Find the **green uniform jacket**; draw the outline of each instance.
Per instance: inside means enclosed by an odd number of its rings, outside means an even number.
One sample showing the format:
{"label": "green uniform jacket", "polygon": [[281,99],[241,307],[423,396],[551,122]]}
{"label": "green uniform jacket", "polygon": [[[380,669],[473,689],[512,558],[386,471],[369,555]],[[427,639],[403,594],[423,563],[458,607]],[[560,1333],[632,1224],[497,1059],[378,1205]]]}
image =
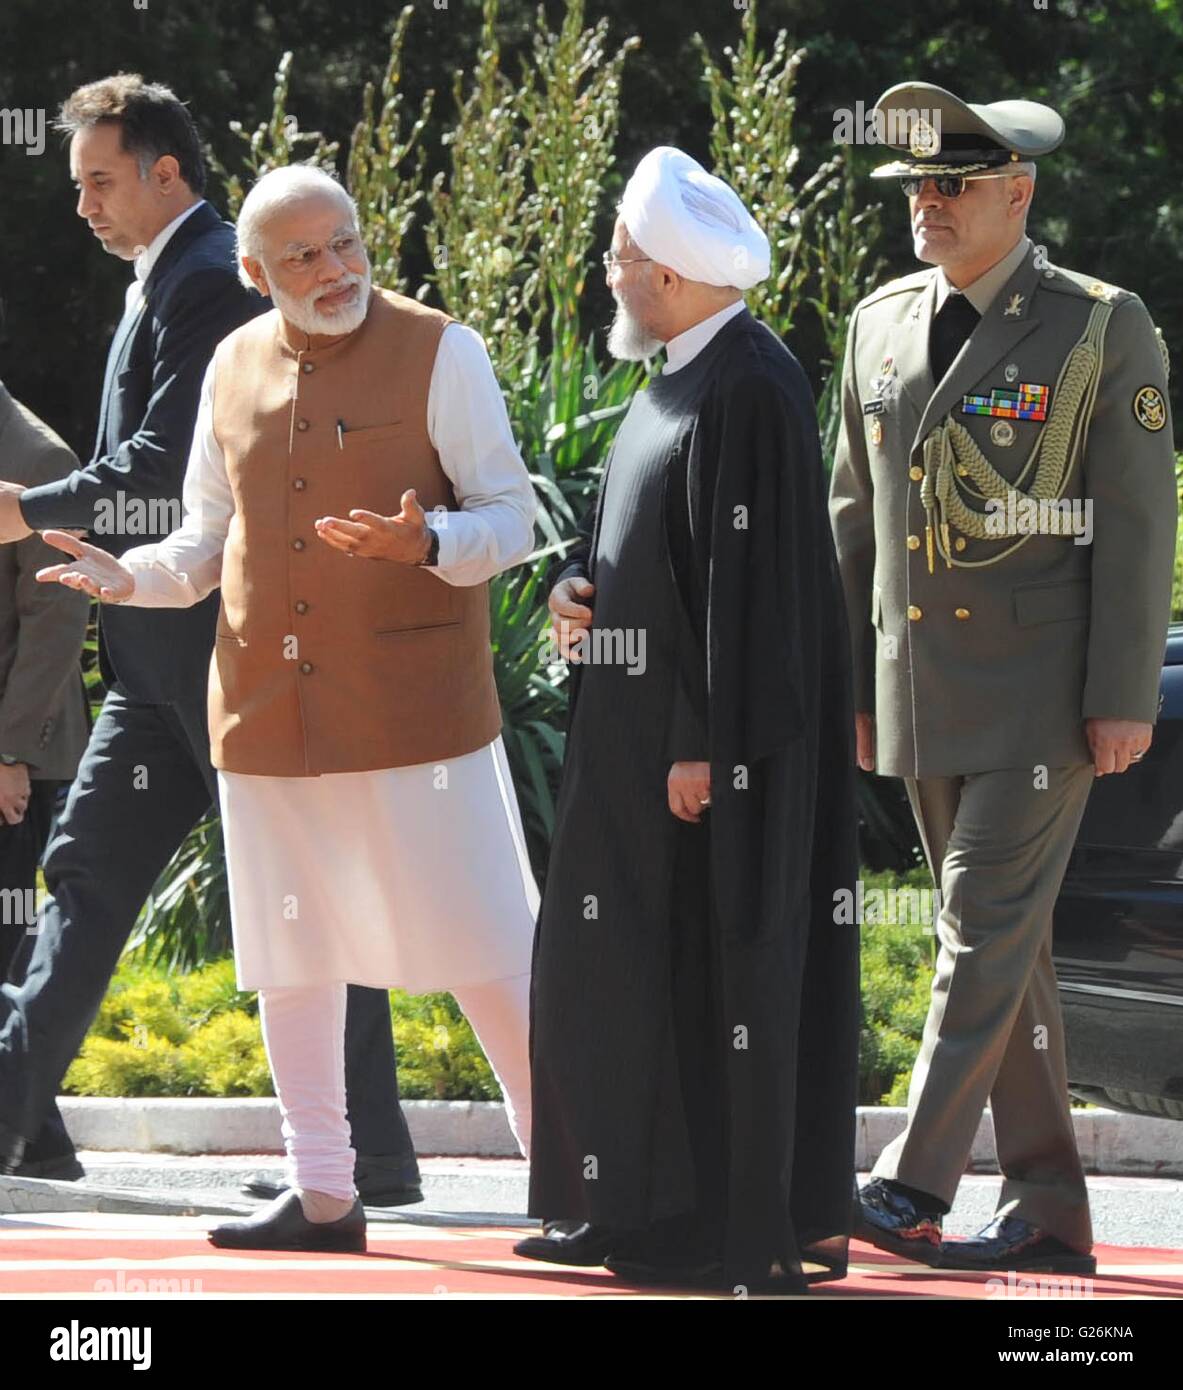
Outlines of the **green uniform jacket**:
{"label": "green uniform jacket", "polygon": [[[1177,500],[1164,354],[1148,313],[1137,296],[1065,270],[1039,264],[1033,247],[976,327],[941,383],[934,388],[928,360],[938,272],[934,267],[892,282],[860,302],[851,320],[843,371],[842,424],[831,484],[830,509],[852,634],[856,708],[876,715],[878,772],[924,778],[1024,766],[1064,766],[1091,760],[1081,721],[1092,716],[1154,722],[1171,597]],[[1072,536],[1036,534],[995,564],[963,569],[962,564],[989,559],[1014,544],[1014,538],[972,538],[951,529],[952,569],[938,551],[930,574],[922,489],[925,438],[950,415],[963,425],[989,461],[1008,482],[1017,479],[1044,424],[1028,419],[1009,419],[1009,430],[993,417],[962,413],[963,396],[1039,384],[1055,394],[1060,371],[1099,299],[1113,305],[1092,412],[1082,409],[1088,437],[1061,495],[1091,503],[1092,543],[1076,544]]]}

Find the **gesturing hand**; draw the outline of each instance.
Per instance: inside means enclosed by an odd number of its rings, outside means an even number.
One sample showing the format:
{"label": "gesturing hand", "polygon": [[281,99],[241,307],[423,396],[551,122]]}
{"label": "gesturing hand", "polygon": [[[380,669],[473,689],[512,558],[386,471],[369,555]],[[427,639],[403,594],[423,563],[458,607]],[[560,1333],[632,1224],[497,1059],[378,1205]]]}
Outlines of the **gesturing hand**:
{"label": "gesturing hand", "polygon": [[114,557],[66,531],[48,530],[41,534],[47,543],[73,557],[73,561],[47,567],[38,571],[36,575],[37,582],[48,583],[57,582],[67,587],[82,591],[105,602],[122,602],[131,596],[135,587],[134,575]]}
{"label": "gesturing hand", "polygon": [[418,502],[415,489],[409,489],[402,494],[400,514],[389,518],[363,509],[351,509],[348,520],[334,517],[320,518],[314,523],[319,537],[335,548],[351,556],[392,561],[414,565],[422,561],[428,553],[430,541],[427,531],[426,514]]}

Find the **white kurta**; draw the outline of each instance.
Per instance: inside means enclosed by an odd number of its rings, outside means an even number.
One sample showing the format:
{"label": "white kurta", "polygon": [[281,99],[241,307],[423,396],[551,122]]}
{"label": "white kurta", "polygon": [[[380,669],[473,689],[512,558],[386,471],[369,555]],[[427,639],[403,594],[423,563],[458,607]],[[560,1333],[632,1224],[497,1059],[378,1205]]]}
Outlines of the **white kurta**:
{"label": "white kurta", "polygon": [[[344,982],[425,992],[508,979],[528,972],[538,900],[501,738],[480,750],[442,763],[301,778],[218,773],[238,984],[243,989]],[[441,338],[428,398],[428,431],[461,509],[430,518],[440,534],[439,582],[475,585],[524,558],[533,546],[534,493],[511,432],[502,397],[481,337],[466,327],[450,323]],[[222,554],[234,504],[223,455],[213,431],[213,364],[206,372],[184,487],[184,521],[166,540],[130,550],[121,558],[137,578],[132,606],[184,606],[197,602],[220,583]]]}

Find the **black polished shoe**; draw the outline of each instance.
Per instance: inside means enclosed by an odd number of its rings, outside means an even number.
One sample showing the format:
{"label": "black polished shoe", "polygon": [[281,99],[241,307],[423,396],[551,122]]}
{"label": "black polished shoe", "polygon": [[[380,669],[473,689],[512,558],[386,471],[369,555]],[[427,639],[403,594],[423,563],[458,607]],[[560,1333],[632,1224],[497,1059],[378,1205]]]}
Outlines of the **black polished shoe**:
{"label": "black polished shoe", "polygon": [[525,1238],[513,1245],[513,1253],[526,1258],[552,1263],[579,1266],[602,1266],[612,1249],[617,1233],[585,1222],[556,1220],[544,1222],[542,1235]]}
{"label": "black polished shoe", "polygon": [[[363,1206],[393,1207],[423,1202],[423,1196],[416,1159],[392,1161],[382,1156],[359,1156],[355,1161],[354,1182]],[[240,1190],[247,1195],[273,1200],[290,1190],[287,1184],[258,1178],[242,1185]]]}
{"label": "black polished shoe", "polygon": [[11,1175],[16,1177],[58,1181],[76,1181],[85,1177],[86,1173],[74,1152],[66,1154],[39,1158],[23,1159],[19,1165],[13,1169]]}
{"label": "black polished shoe", "polygon": [[940,1259],[942,1220],[935,1198],[931,1209],[920,1207],[912,1198],[901,1193],[891,1180],[875,1178],[860,1190],[855,1207],[853,1236],[880,1249],[934,1267]]}
{"label": "black polished shoe", "polygon": [[718,1259],[707,1256],[696,1257],[687,1254],[678,1256],[648,1257],[625,1255],[607,1257],[602,1263],[614,1275],[629,1282],[648,1285],[721,1289],[723,1285],[723,1265]]}
{"label": "black polished shoe", "polygon": [[25,1139],[6,1124],[0,1121],[0,1174],[15,1175],[15,1170],[20,1164],[26,1144]]}
{"label": "black polished shoe", "polygon": [[980,1233],[968,1239],[943,1242],[938,1267],[945,1269],[1062,1273],[1091,1275],[1096,1273],[1095,1257],[1072,1248],[1062,1241],[1019,1217],[997,1215]]}
{"label": "black polished shoe", "polygon": [[360,1199],[356,1200],[352,1209],[343,1217],[330,1223],[314,1223],[306,1220],[298,1195],[290,1190],[270,1206],[244,1219],[225,1223],[211,1229],[208,1234],[209,1243],[221,1248],[337,1252],[364,1252],[366,1248],[366,1218]]}

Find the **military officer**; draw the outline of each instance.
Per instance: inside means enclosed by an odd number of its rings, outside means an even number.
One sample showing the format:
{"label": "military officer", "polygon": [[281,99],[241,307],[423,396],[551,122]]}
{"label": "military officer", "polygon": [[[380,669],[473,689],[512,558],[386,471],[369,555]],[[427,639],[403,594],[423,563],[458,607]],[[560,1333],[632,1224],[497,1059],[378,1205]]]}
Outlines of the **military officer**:
{"label": "military officer", "polygon": [[[842,426],[832,479],[831,513],[853,638],[859,763],[864,769],[904,778],[942,905],[936,927],[940,949],[923,1039],[910,1082],[907,1128],[882,1154],[858,1200],[858,1235],[938,1267],[1093,1272],[1088,1196],[1071,1126],[1062,1026],[1051,954],[1052,911],[1094,776],[1124,772],[1150,745],[1170,606],[1177,506],[1164,346],[1137,295],[1054,265],[1025,234],[1037,159],[1062,143],[1064,122],[1047,106],[1018,100],[975,106],[930,83],[893,86],[876,103],[897,158],[874,173],[898,180],[908,205],[915,254],[927,267],[884,286],[859,303],[850,325],[843,371]],[[987,1100],[1004,1182],[995,1218],[978,1236],[942,1243],[941,1218],[950,1208]]]}

